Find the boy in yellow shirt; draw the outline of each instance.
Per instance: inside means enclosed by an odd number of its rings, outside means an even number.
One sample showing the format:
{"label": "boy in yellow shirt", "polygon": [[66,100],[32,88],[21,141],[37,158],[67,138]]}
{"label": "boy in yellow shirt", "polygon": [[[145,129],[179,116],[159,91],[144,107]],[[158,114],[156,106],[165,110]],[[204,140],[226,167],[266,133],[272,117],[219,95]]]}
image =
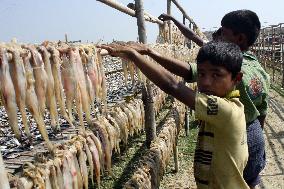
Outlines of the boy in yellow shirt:
{"label": "boy in yellow shirt", "polygon": [[246,139],[246,124],[243,105],[239,100],[239,91],[235,90],[235,86],[241,81],[242,77],[241,68],[243,57],[241,50],[237,45],[231,43],[214,41],[206,44],[200,49],[197,58],[197,81],[198,93],[187,87],[183,82],[178,82],[172,74],[157,64],[149,61],[141,54],[130,46],[113,44],[109,45],[102,45],[101,48],[107,49],[110,55],[129,59],[136,64],[145,75],[154,83],[163,90],[196,111],[196,116],[201,122],[194,162],[194,174],[198,189],[208,188],[225,189],[247,189],[249,188],[243,178],[243,171],[248,158],[248,149]]}

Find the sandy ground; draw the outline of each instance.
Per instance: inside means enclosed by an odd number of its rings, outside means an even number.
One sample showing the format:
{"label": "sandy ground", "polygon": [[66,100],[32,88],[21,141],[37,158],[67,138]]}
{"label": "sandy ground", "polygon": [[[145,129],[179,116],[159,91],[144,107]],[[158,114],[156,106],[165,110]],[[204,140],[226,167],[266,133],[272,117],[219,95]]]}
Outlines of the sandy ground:
{"label": "sandy ground", "polygon": [[[284,97],[281,97],[278,93],[273,90],[270,90],[270,95],[268,115],[266,121],[265,129],[264,131],[266,143],[266,147],[267,163],[265,169],[261,172],[262,179],[261,183],[256,189],[284,189]],[[165,189],[191,189],[196,188],[194,181],[193,175],[192,164],[193,160],[192,159],[193,153],[187,154],[181,153],[182,149],[180,149],[179,156],[179,172],[174,174],[173,169],[173,162],[171,162],[161,182],[160,188]],[[180,139],[183,139],[185,133],[181,133]],[[183,148],[182,143],[179,148]]]}
{"label": "sandy ground", "polygon": [[270,92],[269,109],[266,121],[265,130],[266,147],[267,163],[265,169],[261,172],[262,181],[258,188],[265,189],[284,189],[284,98],[274,91],[272,89]]}

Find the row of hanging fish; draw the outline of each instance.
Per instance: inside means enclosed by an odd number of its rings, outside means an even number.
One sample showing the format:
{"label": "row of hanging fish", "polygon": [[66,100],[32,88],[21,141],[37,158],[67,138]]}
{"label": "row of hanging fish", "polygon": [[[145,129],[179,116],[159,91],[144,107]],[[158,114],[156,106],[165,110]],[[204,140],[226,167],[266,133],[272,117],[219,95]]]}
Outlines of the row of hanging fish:
{"label": "row of hanging fish", "polygon": [[[185,106],[177,102],[176,101],[173,105],[172,115],[167,118],[164,125],[162,130],[155,141],[153,141],[149,150],[147,154],[141,158],[140,164],[130,180],[125,184],[124,189],[139,189],[141,188],[146,189],[159,188],[160,182],[161,179],[173,153],[174,148],[176,148],[177,138],[178,132],[177,128],[179,128],[183,123],[184,117],[175,115],[184,114],[185,110]],[[177,110],[178,114],[174,111]],[[176,120],[180,118],[182,120]]]}
{"label": "row of hanging fish", "polygon": [[[105,116],[98,116],[98,118],[93,120],[89,130],[82,130],[70,140],[63,144],[57,145],[56,149],[53,156],[40,159],[33,163],[26,163],[23,170],[22,178],[18,181],[18,185],[13,187],[18,187],[20,186],[25,189],[35,188],[44,189],[51,189],[76,188],[80,189],[83,188],[87,189],[91,186],[99,188],[101,176],[105,174],[112,175],[111,166],[111,160],[114,153],[120,154],[120,146],[127,146],[128,137],[141,134],[144,129],[144,110],[142,100],[135,99],[128,103],[124,103],[118,104],[110,108],[108,112]],[[89,178],[92,182],[88,182]]]}
{"label": "row of hanging fish", "polygon": [[91,124],[91,109],[94,109],[93,104],[95,98],[103,102],[106,108],[106,84],[102,62],[100,54],[94,46],[77,46],[72,47],[68,46],[60,47],[47,43],[38,46],[32,45],[20,45],[13,43],[0,45],[0,83],[1,99],[7,113],[10,127],[18,140],[21,141],[22,138],[17,117],[17,109],[21,112],[22,123],[24,127],[24,132],[28,138],[32,138],[29,128],[29,121],[27,118],[26,108],[32,115],[43,138],[47,143],[49,150],[53,148],[49,141],[43,116],[45,115],[47,109],[50,114],[51,124],[52,129],[56,132],[60,130],[59,116],[58,107],[61,115],[72,127],[74,122],[74,113],[78,116],[81,127],[84,127],[84,122],[83,113],[88,124]]}

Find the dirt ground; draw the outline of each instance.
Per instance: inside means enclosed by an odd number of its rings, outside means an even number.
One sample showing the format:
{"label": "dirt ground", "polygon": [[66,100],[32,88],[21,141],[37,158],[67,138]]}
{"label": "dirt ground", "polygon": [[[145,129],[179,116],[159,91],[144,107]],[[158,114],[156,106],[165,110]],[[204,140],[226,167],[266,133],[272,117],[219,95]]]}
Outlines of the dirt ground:
{"label": "dirt ground", "polygon": [[[261,172],[262,180],[260,184],[256,189],[284,189],[284,121],[284,97],[279,95],[278,93],[273,90],[270,90],[270,94],[269,107],[268,114],[264,131],[266,143],[266,149],[267,163],[265,169]],[[192,165],[193,161],[194,145],[196,140],[195,136],[196,136],[197,129],[191,129],[189,137],[184,135],[186,134],[182,133],[179,139],[179,169],[178,173],[174,173],[174,168],[173,159],[167,169],[162,181],[161,182],[160,188],[165,189],[191,189],[196,188],[195,182],[194,182]],[[189,143],[190,147],[187,147]]]}

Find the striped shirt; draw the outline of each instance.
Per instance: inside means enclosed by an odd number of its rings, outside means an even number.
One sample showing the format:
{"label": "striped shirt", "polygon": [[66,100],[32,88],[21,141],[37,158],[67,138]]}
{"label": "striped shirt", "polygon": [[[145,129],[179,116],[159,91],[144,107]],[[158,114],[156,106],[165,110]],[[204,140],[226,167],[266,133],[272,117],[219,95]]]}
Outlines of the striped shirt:
{"label": "striped shirt", "polygon": [[248,157],[248,149],[246,139],[246,125],[243,105],[236,96],[238,95],[238,91],[234,91],[229,94],[228,98],[222,98],[214,96],[210,96],[199,93],[196,96],[195,110],[197,119],[201,120],[194,160],[194,174],[198,189],[216,189],[247,189],[249,188],[243,178],[243,173]]}

